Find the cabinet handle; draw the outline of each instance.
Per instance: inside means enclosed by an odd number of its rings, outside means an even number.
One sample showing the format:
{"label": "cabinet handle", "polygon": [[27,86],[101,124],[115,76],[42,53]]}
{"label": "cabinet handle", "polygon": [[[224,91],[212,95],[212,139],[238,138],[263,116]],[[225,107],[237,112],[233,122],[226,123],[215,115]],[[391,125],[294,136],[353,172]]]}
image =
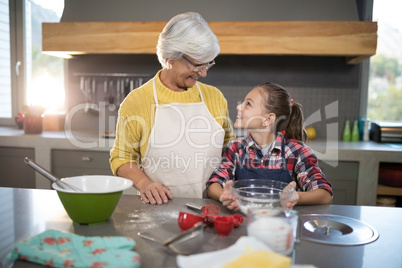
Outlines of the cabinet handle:
{"label": "cabinet handle", "polygon": [[92,158],[88,156],[82,156],[82,161],[87,162],[91,162],[92,160]]}

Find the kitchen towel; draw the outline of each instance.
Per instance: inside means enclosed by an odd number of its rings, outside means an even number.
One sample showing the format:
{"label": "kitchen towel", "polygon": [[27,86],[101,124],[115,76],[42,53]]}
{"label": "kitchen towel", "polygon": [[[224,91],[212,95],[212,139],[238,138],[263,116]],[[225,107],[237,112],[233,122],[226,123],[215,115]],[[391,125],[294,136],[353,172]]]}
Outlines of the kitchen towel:
{"label": "kitchen towel", "polygon": [[96,268],[119,267],[140,267],[140,257],[138,253],[134,251],[135,242],[132,238],[113,236],[96,236],[90,237],[67,233],[56,230],[48,230],[38,235],[18,242],[17,241],[8,257],[13,260],[19,259],[30,262],[52,267],[87,267]]}

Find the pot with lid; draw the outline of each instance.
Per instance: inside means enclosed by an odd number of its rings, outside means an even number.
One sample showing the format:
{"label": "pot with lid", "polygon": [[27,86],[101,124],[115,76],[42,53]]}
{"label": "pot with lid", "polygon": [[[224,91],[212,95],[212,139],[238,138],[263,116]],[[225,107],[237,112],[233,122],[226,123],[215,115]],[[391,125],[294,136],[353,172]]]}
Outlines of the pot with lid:
{"label": "pot with lid", "polygon": [[402,164],[400,163],[380,163],[379,174],[379,183],[386,186],[397,187],[402,187]]}

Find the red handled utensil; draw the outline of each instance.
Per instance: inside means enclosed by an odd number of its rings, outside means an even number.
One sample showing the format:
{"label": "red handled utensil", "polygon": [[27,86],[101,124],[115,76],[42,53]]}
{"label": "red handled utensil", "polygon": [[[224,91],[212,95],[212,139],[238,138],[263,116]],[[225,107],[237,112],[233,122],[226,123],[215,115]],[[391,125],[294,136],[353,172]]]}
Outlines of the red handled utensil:
{"label": "red handled utensil", "polygon": [[[201,212],[202,217],[204,217],[204,222],[208,224],[209,225],[213,225],[216,217],[218,217],[220,212],[220,207],[214,204],[210,204],[203,206],[198,205],[194,203],[189,202],[185,204],[187,207],[197,211]],[[242,215],[238,214],[234,214],[229,216],[227,216],[233,218],[234,227],[238,227],[243,223],[244,219]]]}
{"label": "red handled utensil", "polygon": [[178,224],[182,232],[187,230],[191,228],[196,224],[200,222],[205,224],[205,220],[202,216],[194,214],[181,211],[180,210],[178,220]]}

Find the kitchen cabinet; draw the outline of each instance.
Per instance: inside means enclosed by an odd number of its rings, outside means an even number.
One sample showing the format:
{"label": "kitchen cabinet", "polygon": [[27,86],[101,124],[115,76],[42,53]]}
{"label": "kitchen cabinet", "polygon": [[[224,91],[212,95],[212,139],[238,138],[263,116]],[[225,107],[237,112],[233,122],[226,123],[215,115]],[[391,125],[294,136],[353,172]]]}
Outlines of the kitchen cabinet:
{"label": "kitchen cabinet", "polygon": [[0,147],[0,169],[2,173],[0,181],[0,187],[7,187],[30,188],[35,188],[35,171],[24,163],[24,158],[27,157],[33,160],[35,159],[35,150],[32,148],[20,148],[4,147]]}
{"label": "kitchen cabinet", "polygon": [[[377,189],[377,205],[397,206],[400,207],[402,206],[402,187],[399,188],[400,184],[397,179],[401,179],[402,164],[400,163],[380,162],[379,167],[380,165],[379,172],[379,179]],[[384,203],[384,198],[391,203]],[[390,200],[395,200],[395,202],[390,202]]]}
{"label": "kitchen cabinet", "polygon": [[379,162],[379,179],[377,191],[379,195],[402,196],[402,189],[400,180],[402,172],[402,163],[383,162]]}
{"label": "kitchen cabinet", "polygon": [[113,175],[110,168],[109,163],[109,152],[96,151],[78,150],[73,150],[53,149],[51,152],[52,155],[51,158],[52,173],[56,176],[61,178],[64,177],[84,175]]}
{"label": "kitchen cabinet", "polygon": [[356,205],[357,186],[358,178],[359,164],[358,162],[340,161],[339,162],[333,161],[323,161],[319,160],[319,165],[326,177],[332,185],[334,195],[332,204],[345,205]]}
{"label": "kitchen cabinet", "polygon": [[[367,21],[212,21],[207,23],[217,36],[221,49],[220,54],[281,55],[332,56],[343,56],[348,64],[356,64],[376,53],[377,41],[377,22]],[[74,55],[91,54],[155,54],[158,36],[167,22],[155,21],[132,21],[128,22],[76,22],[42,23],[42,53],[68,58]]]}

